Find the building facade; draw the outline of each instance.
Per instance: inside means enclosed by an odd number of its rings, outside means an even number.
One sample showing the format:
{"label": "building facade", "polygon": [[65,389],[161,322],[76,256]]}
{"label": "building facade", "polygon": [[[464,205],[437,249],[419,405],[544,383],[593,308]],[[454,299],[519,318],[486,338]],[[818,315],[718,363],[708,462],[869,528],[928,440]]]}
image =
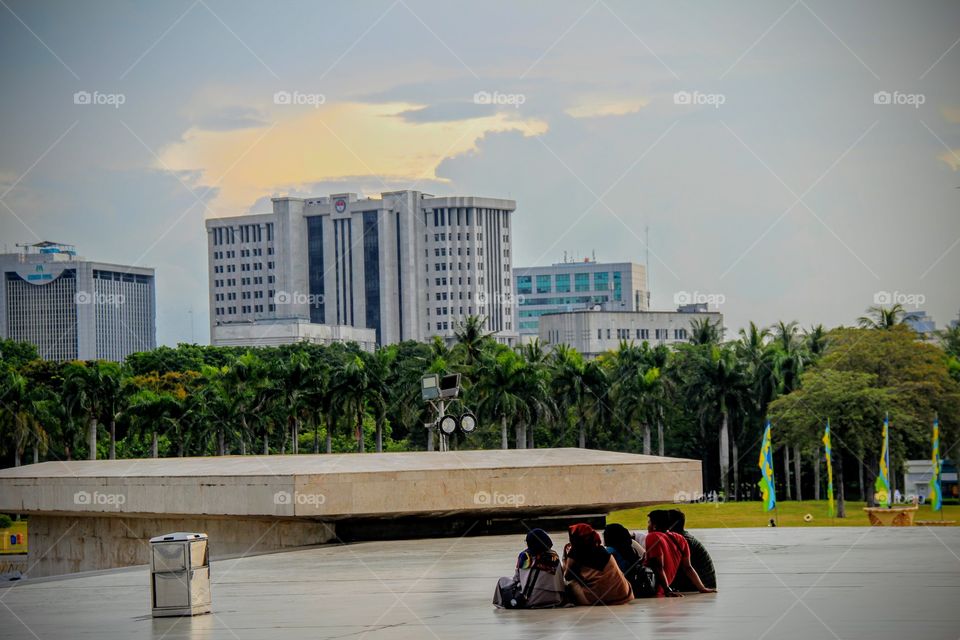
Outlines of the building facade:
{"label": "building facade", "polygon": [[606,311],[641,311],[649,308],[649,292],[647,287],[645,266],[630,262],[616,263],[600,263],[589,260],[559,263],[548,266],[515,268],[513,272],[516,295],[516,325],[522,340],[528,340],[538,336],[540,317],[547,314],[584,309],[599,308]]}
{"label": "building facade", "polygon": [[719,323],[722,329],[723,317],[719,312],[644,311],[624,312],[613,312],[589,310],[556,313],[540,316],[539,339],[545,346],[563,344],[571,345],[586,358],[594,358],[605,352],[616,350],[622,341],[638,343],[647,342],[652,346],[686,342],[690,339],[692,322],[706,320],[713,324]]}
{"label": "building facade", "polygon": [[910,310],[903,313],[902,321],[916,332],[921,339],[928,342],[934,342],[937,338],[937,331],[934,319],[922,310]]}
{"label": "building facade", "polygon": [[121,361],[131,353],[156,348],[156,328],[155,277],[153,269],[96,262],[78,257],[73,246],[50,242],[41,242],[23,247],[23,252],[0,255],[0,337],[35,344],[41,358],[52,360],[79,360],[102,359]]}
{"label": "building facade", "polygon": [[343,325],[316,324],[303,319],[268,319],[241,323],[235,323],[218,325],[213,328],[212,343],[219,346],[276,346],[303,342],[326,345],[336,342],[355,342],[365,351],[372,352],[376,346],[376,335],[374,330]]}
{"label": "building facade", "polygon": [[218,326],[286,319],[304,320],[314,324],[372,329],[377,344],[390,344],[405,340],[428,340],[437,335],[450,340],[458,323],[470,315],[486,316],[486,328],[504,343],[514,343],[517,337],[513,319],[511,269],[511,216],[516,204],[510,200],[475,197],[436,197],[413,190],[383,193],[380,198],[361,198],[352,192],[311,198],[274,198],[272,213],[206,220],[208,234],[211,336],[216,340]]}

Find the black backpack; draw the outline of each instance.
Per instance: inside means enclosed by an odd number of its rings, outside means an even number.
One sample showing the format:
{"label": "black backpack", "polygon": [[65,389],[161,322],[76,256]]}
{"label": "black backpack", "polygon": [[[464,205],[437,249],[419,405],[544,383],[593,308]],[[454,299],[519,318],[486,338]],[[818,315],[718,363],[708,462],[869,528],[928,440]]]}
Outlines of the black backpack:
{"label": "black backpack", "polygon": [[633,589],[635,598],[644,598],[653,597],[657,596],[656,578],[652,569],[643,565],[640,559],[624,574]]}

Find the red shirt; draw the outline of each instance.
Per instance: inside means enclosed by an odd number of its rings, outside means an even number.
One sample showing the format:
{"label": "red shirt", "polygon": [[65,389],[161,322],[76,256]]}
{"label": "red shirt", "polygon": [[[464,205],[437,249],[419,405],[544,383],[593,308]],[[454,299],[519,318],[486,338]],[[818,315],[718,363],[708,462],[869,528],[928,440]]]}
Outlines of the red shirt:
{"label": "red shirt", "polygon": [[[646,552],[645,563],[648,567],[651,558],[659,559],[669,585],[673,583],[683,558],[690,558],[690,550],[688,544],[683,536],[674,532],[649,532],[645,539]],[[658,591],[662,594],[662,589],[658,584]]]}

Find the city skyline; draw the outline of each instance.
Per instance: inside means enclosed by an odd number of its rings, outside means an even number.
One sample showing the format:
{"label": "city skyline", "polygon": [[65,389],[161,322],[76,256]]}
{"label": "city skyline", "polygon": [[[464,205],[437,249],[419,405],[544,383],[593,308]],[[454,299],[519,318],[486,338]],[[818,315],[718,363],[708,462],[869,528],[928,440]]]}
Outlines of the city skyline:
{"label": "city skyline", "polygon": [[4,145],[0,168],[0,237],[5,245],[50,239],[70,241],[96,260],[154,267],[157,275],[158,343],[209,342],[205,218],[270,212],[270,197],[356,192],[364,196],[409,188],[440,196],[476,195],[515,200],[513,265],[558,263],[563,252],[599,253],[601,260],[646,263],[645,230],[650,227],[650,309],[672,309],[678,293],[720,296],[729,338],[749,321],[852,326],[867,307],[883,299],[926,310],[941,328],[956,318],[960,301],[954,281],[960,269],[960,113],[958,7],[936,2],[919,9],[899,4],[747,3],[699,9],[604,2],[557,4],[547,15],[533,7],[466,7],[399,1],[358,5],[290,3],[282,13],[256,4],[201,2],[143,6],[136,12],[99,3],[39,5],[13,1],[0,8],[0,48],[15,64],[3,70],[7,85],[17,88],[0,108]]}

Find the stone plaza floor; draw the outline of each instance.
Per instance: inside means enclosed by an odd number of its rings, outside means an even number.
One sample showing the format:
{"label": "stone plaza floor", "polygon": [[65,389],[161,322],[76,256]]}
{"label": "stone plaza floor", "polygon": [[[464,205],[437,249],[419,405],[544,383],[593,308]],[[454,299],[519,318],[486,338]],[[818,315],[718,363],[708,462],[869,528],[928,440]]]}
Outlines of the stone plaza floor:
{"label": "stone plaza floor", "polygon": [[[521,535],[362,543],[314,548],[214,562],[212,566],[213,613],[192,618],[151,618],[148,568],[144,567],[21,582],[0,589],[0,637],[10,639],[189,639],[384,638],[412,639],[587,638],[794,638],[935,639],[960,637],[960,528],[911,528],[714,529],[695,532],[713,554],[721,592],[675,599],[637,600],[625,606],[531,611],[497,611],[490,604],[496,578],[512,573],[512,565],[523,544]],[[563,534],[555,533],[555,545],[562,547]]]}

